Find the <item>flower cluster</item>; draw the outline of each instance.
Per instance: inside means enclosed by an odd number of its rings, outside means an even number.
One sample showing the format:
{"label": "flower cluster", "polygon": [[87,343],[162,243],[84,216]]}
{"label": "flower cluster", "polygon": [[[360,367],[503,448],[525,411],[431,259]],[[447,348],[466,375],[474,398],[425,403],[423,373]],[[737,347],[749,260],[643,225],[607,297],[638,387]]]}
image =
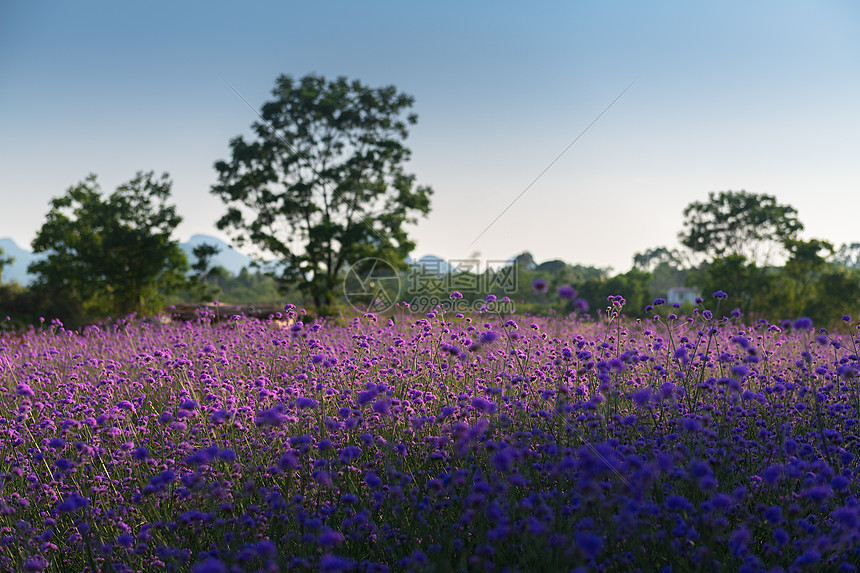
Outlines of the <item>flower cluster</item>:
{"label": "flower cluster", "polygon": [[[841,332],[827,332],[800,318],[789,330],[768,322],[715,321],[705,308],[675,320],[591,322],[574,315],[564,320],[527,316],[450,315],[440,310],[418,317],[404,310],[389,319],[365,313],[343,323],[299,322],[294,307],[286,308],[287,325],[238,317],[218,324],[204,317],[192,324],[162,325],[133,322],[69,332],[59,327],[0,337],[0,446],[3,452],[0,525],[4,538],[0,569],[9,571],[148,570],[207,572],[258,571],[524,571],[855,570],[860,562],[860,511],[858,338],[847,315]],[[621,309],[625,299],[615,296],[608,303]]]}

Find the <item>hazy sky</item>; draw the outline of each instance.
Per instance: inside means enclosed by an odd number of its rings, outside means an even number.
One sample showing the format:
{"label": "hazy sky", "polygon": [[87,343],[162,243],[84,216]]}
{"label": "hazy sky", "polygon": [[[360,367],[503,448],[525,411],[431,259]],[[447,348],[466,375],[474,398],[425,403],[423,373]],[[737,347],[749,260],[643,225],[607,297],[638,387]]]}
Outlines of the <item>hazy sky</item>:
{"label": "hazy sky", "polygon": [[[407,142],[414,155],[407,169],[435,190],[430,216],[413,229],[417,258],[428,253],[455,260],[479,251],[482,259],[502,259],[529,249],[539,261],[556,258],[626,271],[634,253],[660,245],[676,246],[684,206],[716,190],[739,190],[770,194],[798,209],[807,237],[825,238],[838,245],[860,239],[860,2],[693,2],[402,2],[86,2],[0,2],[0,234],[28,247],[43,219],[50,200],[94,171],[107,192],[142,170],[168,171],[174,180],[174,200],[184,218],[177,239],[201,232],[227,238],[213,227],[225,208],[208,190],[215,181],[214,161],[229,158],[228,140],[248,131],[256,115],[223,83],[227,80],[256,108],[268,99],[278,74],[346,76],[374,87],[392,85],[415,97],[419,120]],[[469,244],[633,80],[634,85],[476,244]]]}

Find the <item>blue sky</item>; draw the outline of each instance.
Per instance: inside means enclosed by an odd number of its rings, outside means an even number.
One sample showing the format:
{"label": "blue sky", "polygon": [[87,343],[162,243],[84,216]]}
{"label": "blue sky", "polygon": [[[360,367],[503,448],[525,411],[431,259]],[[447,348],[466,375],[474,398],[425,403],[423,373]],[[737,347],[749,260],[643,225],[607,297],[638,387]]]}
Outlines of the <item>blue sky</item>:
{"label": "blue sky", "polygon": [[[660,245],[676,246],[684,206],[714,191],[737,190],[771,194],[798,209],[807,236],[839,243],[860,241],[856,218],[860,208],[860,4],[853,2],[434,2],[322,2],[3,2],[0,8],[0,235],[27,247],[44,219],[49,200],[94,171],[108,192],[140,170],[168,171],[174,179],[174,200],[184,220],[176,238],[205,233],[227,238],[213,227],[225,208],[208,190],[215,181],[214,161],[229,158],[228,140],[248,131],[256,116],[223,82],[227,80],[255,107],[268,100],[278,74],[345,76],[373,86],[393,85],[414,97],[419,120],[407,141],[414,154],[408,170],[435,190],[432,213],[411,231],[418,244],[413,256],[431,254],[455,260],[478,252],[483,260],[498,260],[529,249],[538,260],[556,259],[626,270],[634,253]],[[633,80],[632,88],[473,246],[471,241]]]}

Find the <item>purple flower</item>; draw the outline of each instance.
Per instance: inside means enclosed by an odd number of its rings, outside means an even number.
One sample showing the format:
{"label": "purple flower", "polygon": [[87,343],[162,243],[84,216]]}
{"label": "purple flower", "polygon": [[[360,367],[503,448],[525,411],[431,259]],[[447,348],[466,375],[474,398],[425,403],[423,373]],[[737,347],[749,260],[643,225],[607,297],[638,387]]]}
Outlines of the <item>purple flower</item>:
{"label": "purple flower", "polygon": [[196,564],[191,569],[192,573],[227,573],[228,570],[226,565],[221,560],[211,557],[203,561]]}
{"label": "purple flower", "polygon": [[860,525],[860,519],[858,519],[858,512],[856,507],[841,507],[831,512],[831,517],[840,524],[840,525],[853,532],[857,530]]}
{"label": "purple flower", "polygon": [[455,291],[449,294],[449,298],[453,300],[459,300],[463,298],[463,294],[457,291]]}
{"label": "purple flower", "polygon": [[381,487],[383,482],[374,472],[370,471],[365,471],[365,483],[372,489],[377,489]]}
{"label": "purple flower", "polygon": [[58,458],[54,463],[55,466],[62,471],[68,471],[75,467],[73,462],[67,459],[63,458]]}
{"label": "purple flower", "polygon": [[471,399],[471,403],[472,407],[481,412],[486,413],[494,413],[497,407],[496,404],[482,397],[478,396]]}
{"label": "purple flower", "polygon": [[351,570],[354,564],[354,562],[348,559],[330,554],[326,554],[321,557],[319,568],[320,573],[340,573]]}
{"label": "purple flower", "polygon": [[833,493],[832,489],[827,485],[823,486],[814,486],[806,489],[800,492],[801,497],[812,501],[816,503],[820,503],[831,497]]}
{"label": "purple flower", "polygon": [[134,411],[134,407],[132,403],[127,400],[123,400],[118,403],[117,403],[116,407],[121,410],[130,411]]}
{"label": "purple flower", "polygon": [[564,285],[558,289],[557,293],[561,298],[572,299],[576,298],[578,292],[570,285]]}
{"label": "purple flower", "polygon": [[277,408],[269,408],[258,412],[255,419],[255,423],[259,426],[272,426],[279,427],[285,422],[285,418]]}
{"label": "purple flower", "polygon": [[296,407],[301,410],[306,409],[315,409],[318,404],[316,400],[306,397],[298,397],[295,401]]}
{"label": "purple flower", "polygon": [[298,459],[293,451],[287,451],[281,455],[278,461],[278,465],[281,469],[286,471],[290,470],[294,470],[298,467],[299,463]]}
{"label": "purple flower", "polygon": [[658,306],[666,303],[667,302],[665,298],[655,298],[652,303],[653,306]]}
{"label": "purple flower", "polygon": [[542,279],[536,279],[532,285],[532,289],[535,293],[542,294],[547,292],[548,288],[548,284],[546,280]]}
{"label": "purple flower", "polygon": [[603,543],[603,539],[598,535],[588,532],[578,532],[575,537],[575,542],[578,549],[587,557],[591,559],[595,559],[602,549]]}
{"label": "purple flower", "polygon": [[137,461],[143,461],[149,458],[149,452],[147,448],[143,446],[138,446],[132,453],[132,458]]}
{"label": "purple flower", "polygon": [[712,298],[720,300],[725,299],[728,297],[727,293],[721,290],[717,290],[712,294]]}
{"label": "purple flower", "polygon": [[72,493],[63,500],[57,507],[57,511],[61,513],[74,513],[89,506],[89,501],[87,498],[83,497],[76,493]]}
{"label": "purple flower", "polygon": [[369,390],[363,391],[359,393],[356,400],[357,404],[361,406],[365,405],[371,401],[376,397],[377,393],[375,389],[373,390]]}
{"label": "purple flower", "polygon": [[793,326],[796,330],[805,330],[811,328],[813,324],[812,320],[808,317],[801,317],[794,321]]}
{"label": "purple flower", "polygon": [[372,407],[374,411],[382,415],[388,414],[391,404],[390,400],[386,399],[382,399],[375,401]]}
{"label": "purple flower", "polygon": [[514,456],[509,447],[495,453],[492,458],[492,462],[497,471],[504,473],[507,473],[511,471],[514,459]]}
{"label": "purple flower", "polygon": [[767,521],[772,524],[777,524],[782,521],[782,509],[778,506],[771,506],[766,508],[765,508],[762,514]]}
{"label": "purple flower", "polygon": [[749,374],[749,370],[746,366],[737,364],[731,367],[730,371],[733,376],[738,380],[742,381]]}
{"label": "purple flower", "polygon": [[497,340],[499,336],[497,332],[491,330],[482,333],[479,338],[480,344],[490,344]]}
{"label": "purple flower", "polygon": [[26,560],[23,566],[23,570],[28,573],[39,573],[44,571],[48,568],[49,562],[41,555],[36,555],[31,557]]}
{"label": "purple flower", "polygon": [[631,396],[634,402],[638,407],[642,407],[646,406],[651,399],[651,391],[650,387],[645,387],[637,390],[633,392],[632,396]]}
{"label": "purple flower", "polygon": [[329,547],[341,545],[344,541],[344,536],[338,532],[330,529],[326,529],[317,536],[317,544],[323,547]]}

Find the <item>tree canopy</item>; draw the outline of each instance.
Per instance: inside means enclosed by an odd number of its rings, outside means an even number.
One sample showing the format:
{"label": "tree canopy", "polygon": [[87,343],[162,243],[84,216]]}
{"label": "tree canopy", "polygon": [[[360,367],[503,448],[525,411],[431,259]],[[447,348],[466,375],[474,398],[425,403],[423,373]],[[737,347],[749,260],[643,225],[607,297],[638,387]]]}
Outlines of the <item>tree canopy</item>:
{"label": "tree canopy", "polygon": [[773,256],[788,240],[795,239],[803,227],[797,216],[797,212],[792,206],[779,204],[774,196],[763,194],[753,194],[742,190],[737,192],[733,191],[710,192],[708,202],[693,202],[684,209],[683,214],[685,218],[683,230],[679,234],[680,242],[692,251],[713,257],[742,256],[749,262],[759,266],[765,266],[771,262]]}
{"label": "tree canopy", "polygon": [[48,255],[29,266],[29,271],[37,275],[37,286],[52,291],[54,295],[68,300],[72,306],[96,305],[101,316],[107,311],[123,315],[135,311],[141,313],[159,310],[165,294],[179,291],[187,286],[186,272],[188,265],[185,255],[170,235],[181,220],[173,206],[167,204],[173,184],[166,173],[157,179],[153,172],[138,172],[132,180],[120,186],[109,197],[104,197],[94,174],[67,190],[65,195],[52,199],[50,212],[32,244],[34,252]]}
{"label": "tree canopy", "polygon": [[254,244],[262,258],[275,258],[278,262],[272,273],[286,284],[298,284],[318,308],[330,305],[342,273],[356,262],[369,256],[383,259],[396,268],[403,268],[405,258],[414,247],[403,227],[429,212],[431,188],[415,185],[415,176],[403,171],[411,151],[403,144],[418,116],[406,113],[415,100],[392,87],[372,88],[342,77],[332,81],[313,74],[298,80],[284,74],[277,79],[272,94],[275,98],[261,106],[260,120],[252,125],[255,137],[251,142],[240,136],[230,141],[232,160],[215,162],[219,182],[210,190],[228,205],[227,213],[218,221],[218,228],[232,233],[238,244]]}

